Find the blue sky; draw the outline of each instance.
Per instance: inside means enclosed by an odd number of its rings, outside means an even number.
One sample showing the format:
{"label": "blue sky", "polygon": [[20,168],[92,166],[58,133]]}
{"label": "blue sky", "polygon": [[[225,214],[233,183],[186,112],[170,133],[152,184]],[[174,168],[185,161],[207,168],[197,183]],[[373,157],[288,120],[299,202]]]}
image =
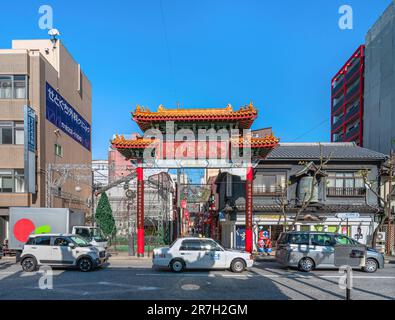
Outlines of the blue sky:
{"label": "blue sky", "polygon": [[[0,48],[10,48],[12,39],[47,38],[46,32],[38,27],[39,7],[44,4],[51,5],[54,11],[54,26],[60,30],[62,41],[80,64],[93,84],[93,158],[106,158],[108,143],[113,133],[130,133],[139,129],[131,120],[130,113],[138,103],[155,110],[160,103],[167,107],[175,107],[177,101],[184,107],[224,107],[230,102],[235,108],[253,101],[260,111],[253,128],[272,126],[275,133],[283,142],[298,141],[330,141],[330,79],[364,40],[365,34],[389,4],[391,0],[289,0],[273,1],[265,0],[247,1],[211,0],[187,1],[183,0],[113,1],[86,0],[38,1],[4,1],[0,13]],[[353,6],[354,30],[342,30],[338,28],[339,7],[345,4]]]}

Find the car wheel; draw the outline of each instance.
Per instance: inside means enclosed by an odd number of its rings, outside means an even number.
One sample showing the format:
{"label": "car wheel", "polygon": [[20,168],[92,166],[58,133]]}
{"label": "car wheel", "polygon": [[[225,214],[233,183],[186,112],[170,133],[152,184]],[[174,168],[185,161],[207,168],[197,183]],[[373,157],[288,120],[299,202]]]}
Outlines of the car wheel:
{"label": "car wheel", "polygon": [[305,272],[309,272],[313,270],[314,268],[314,261],[312,259],[308,258],[305,258],[301,259],[298,266],[299,266],[299,270]]}
{"label": "car wheel", "polygon": [[231,270],[232,272],[239,273],[243,272],[246,266],[244,261],[241,259],[234,259],[231,264]]}
{"label": "car wheel", "polygon": [[170,263],[170,267],[172,271],[178,273],[183,271],[184,269],[184,263],[183,261],[179,259],[175,259]]}
{"label": "car wheel", "polygon": [[365,267],[363,267],[363,269],[365,272],[372,273],[376,272],[378,268],[378,264],[376,260],[374,259],[367,259],[366,262]]}
{"label": "car wheel", "polygon": [[35,258],[31,257],[27,257],[22,260],[21,264],[23,271],[28,272],[32,272],[36,271],[37,267],[37,263]]}
{"label": "car wheel", "polygon": [[93,263],[91,259],[86,257],[82,258],[81,258],[78,263],[78,268],[79,266],[80,271],[84,272],[88,272],[92,270],[93,268]]}

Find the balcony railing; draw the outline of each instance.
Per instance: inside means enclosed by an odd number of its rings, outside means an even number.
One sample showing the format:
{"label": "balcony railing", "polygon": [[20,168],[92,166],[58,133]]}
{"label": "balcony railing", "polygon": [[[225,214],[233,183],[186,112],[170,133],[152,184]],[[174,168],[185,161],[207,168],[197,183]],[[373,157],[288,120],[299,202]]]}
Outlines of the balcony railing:
{"label": "balcony railing", "polygon": [[344,116],[341,117],[336,120],[336,122],[334,122],[332,126],[332,130],[335,131],[341,127],[343,125],[344,121]]}
{"label": "balcony railing", "polygon": [[343,105],[344,101],[344,96],[341,96],[343,97],[339,99],[335,102],[334,100],[333,107],[333,112],[335,112]]}
{"label": "balcony railing", "polygon": [[346,100],[348,100],[352,97],[358,92],[360,91],[360,87],[359,82],[357,85],[350,90],[348,90],[346,96]]}
{"label": "balcony railing", "polygon": [[280,195],[284,192],[285,188],[279,187],[270,187],[268,188],[264,186],[254,186],[253,189],[253,193],[256,195],[271,196],[276,195]]}
{"label": "balcony railing", "polygon": [[343,136],[338,136],[334,138],[334,142],[343,142],[344,140],[344,136],[342,135]]}
{"label": "balcony railing", "polygon": [[351,138],[355,136],[359,131],[360,129],[359,125],[358,125],[346,133],[346,140]]}
{"label": "balcony railing", "polygon": [[327,187],[327,196],[334,197],[361,197],[365,196],[366,192],[366,189],[362,187],[358,188],[350,187]]}
{"label": "balcony railing", "polygon": [[337,95],[340,89],[343,88],[344,82],[345,84],[345,80],[343,77],[343,79],[339,81],[336,85],[332,87],[332,94],[333,96]]}
{"label": "balcony railing", "polygon": [[359,60],[359,62],[355,64],[352,68],[353,69],[348,70],[346,74],[346,77],[345,77],[347,81],[352,78],[355,73],[360,69],[361,62]]}
{"label": "balcony railing", "polygon": [[348,110],[347,111],[345,118],[346,121],[350,119],[356,114],[359,112],[359,105],[359,104],[352,107]]}

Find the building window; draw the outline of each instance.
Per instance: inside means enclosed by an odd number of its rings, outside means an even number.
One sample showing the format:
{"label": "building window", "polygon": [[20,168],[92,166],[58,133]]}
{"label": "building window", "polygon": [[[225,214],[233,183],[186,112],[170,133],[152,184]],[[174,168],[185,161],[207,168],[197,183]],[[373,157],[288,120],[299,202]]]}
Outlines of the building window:
{"label": "building window", "polygon": [[5,193],[11,193],[15,192],[17,193],[21,193],[25,192],[24,171],[25,170],[16,169],[14,170],[10,169],[6,169],[8,170],[0,170],[0,192]]}
{"label": "building window", "polygon": [[12,144],[13,141],[12,136],[12,122],[0,122],[0,143],[3,144]]}
{"label": "building window", "polygon": [[28,97],[27,91],[28,85],[28,77],[25,75],[0,75],[0,99],[27,99]]}
{"label": "building window", "polygon": [[366,191],[364,185],[363,178],[356,172],[332,172],[328,173],[327,184],[327,196],[340,196],[353,197],[364,196]]}
{"label": "building window", "polygon": [[351,92],[356,88],[358,87],[360,83],[360,79],[357,80],[357,81],[352,84],[352,85],[347,88],[347,94],[349,97],[350,92]]}
{"label": "building window", "polygon": [[333,84],[333,88],[336,88],[341,82],[342,84],[343,78],[344,80],[344,75],[340,75],[334,82]]}
{"label": "building window", "polygon": [[14,143],[18,145],[23,145],[24,143],[24,123],[22,122],[15,122],[14,125]]}
{"label": "building window", "polygon": [[355,101],[352,105],[347,108],[346,113],[347,114],[349,114],[355,110],[359,110],[359,103],[360,103],[358,99],[357,101]]}
{"label": "building window", "polygon": [[338,121],[343,119],[343,115],[341,114],[337,115],[336,114],[333,118],[333,124],[336,124]]}
{"label": "building window", "polygon": [[63,150],[61,145],[57,144],[55,144],[55,155],[59,157],[63,157]]}
{"label": "building window", "polygon": [[342,132],[340,133],[335,133],[333,136],[334,143],[335,142],[343,141],[344,139],[344,133]]}
{"label": "building window", "polygon": [[286,175],[283,173],[274,173],[270,174],[257,174],[254,180],[253,189],[255,194],[271,195],[272,194],[281,194],[285,190],[286,184]]}
{"label": "building window", "polygon": [[23,144],[24,142],[24,126],[23,122],[1,121],[0,122],[0,144]]}
{"label": "building window", "polygon": [[353,130],[358,128],[360,123],[360,122],[358,119],[357,121],[347,127],[347,134],[353,131]]}

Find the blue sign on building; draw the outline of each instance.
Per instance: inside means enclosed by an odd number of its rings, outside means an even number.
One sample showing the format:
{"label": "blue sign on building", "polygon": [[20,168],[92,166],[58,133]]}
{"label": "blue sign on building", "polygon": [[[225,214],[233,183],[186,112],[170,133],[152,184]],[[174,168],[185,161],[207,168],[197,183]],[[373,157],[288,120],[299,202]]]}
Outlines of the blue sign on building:
{"label": "blue sign on building", "polygon": [[36,116],[35,111],[31,108],[25,104],[24,109],[24,137],[25,141],[24,148],[24,168],[25,188],[25,192],[32,193],[32,194],[36,193]]}
{"label": "blue sign on building", "polygon": [[68,135],[87,149],[91,151],[91,126],[57,91],[50,85],[46,82],[46,119],[49,121]]}
{"label": "blue sign on building", "polygon": [[35,152],[36,150],[36,116],[34,110],[27,106],[26,109],[26,117],[27,137],[27,143],[28,151]]}

